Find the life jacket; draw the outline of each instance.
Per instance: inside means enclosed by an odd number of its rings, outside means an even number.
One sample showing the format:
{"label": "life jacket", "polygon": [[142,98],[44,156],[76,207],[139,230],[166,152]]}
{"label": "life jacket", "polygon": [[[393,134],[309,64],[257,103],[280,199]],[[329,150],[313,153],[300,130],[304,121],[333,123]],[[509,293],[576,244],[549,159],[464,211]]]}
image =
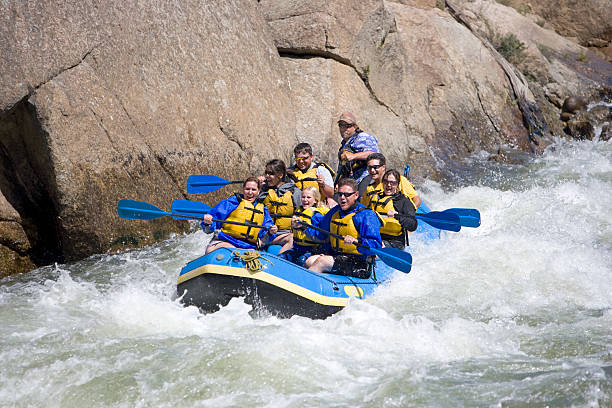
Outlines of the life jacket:
{"label": "life jacket", "polygon": [[286,190],[279,196],[277,192],[274,188],[270,188],[267,192],[267,194],[262,203],[267,206],[271,217],[273,219],[279,230],[291,230],[291,217],[294,212],[294,207],[292,191]]}
{"label": "life jacket", "polygon": [[404,233],[401,224],[396,218],[387,216],[387,213],[391,210],[395,210],[393,202],[392,196],[386,196],[375,194],[371,199],[369,207],[379,215],[383,222],[380,231],[381,235],[400,236]]}
{"label": "life jacket", "polygon": [[[413,198],[418,195],[415,189],[413,184],[404,176],[400,176],[400,182],[398,188],[398,190],[412,202],[412,203],[416,210],[417,208],[413,200]],[[366,190],[361,199],[361,203],[370,208],[372,208],[370,205],[372,198],[377,194],[382,195],[383,189],[383,185],[381,181],[377,185],[372,184],[367,186]]]}
{"label": "life jacket", "polygon": [[[340,210],[333,214],[330,221],[330,233],[339,235],[343,237],[349,235],[359,239],[360,237],[359,233],[354,223],[353,218],[356,214],[365,209],[366,208],[360,208],[342,217],[340,217]],[[330,234],[329,238],[332,247],[335,251],[347,254],[361,255],[357,250],[357,246],[351,244],[349,245],[345,244],[343,239],[336,238]]]}
{"label": "life jacket", "polygon": [[[307,246],[311,247],[318,246],[323,242],[321,241],[314,240],[306,234],[305,229],[293,229],[293,242],[298,245],[303,246]],[[312,224],[312,219],[315,212],[317,212],[323,215],[330,209],[324,208],[311,207],[306,209],[300,208],[295,210],[295,215],[299,217],[303,221],[309,224]]]}
{"label": "life jacket", "polygon": [[[241,200],[238,207],[231,212],[225,220],[229,221],[245,223],[252,223],[262,225],[264,221],[264,204],[259,202],[254,205],[249,201],[237,195],[235,196]],[[225,222],[221,227],[221,231],[233,237],[253,244],[257,243],[258,236],[260,228],[256,227],[230,224]]]}
{"label": "life jacket", "polygon": [[[329,171],[332,176],[332,179],[335,178],[335,173],[326,163],[320,162],[322,163],[315,163],[315,166],[305,172],[296,167],[292,169],[296,186],[301,190],[308,187],[312,187],[319,188],[319,184],[317,182],[317,168],[321,166],[325,167]],[[320,191],[322,196],[324,192]]]}

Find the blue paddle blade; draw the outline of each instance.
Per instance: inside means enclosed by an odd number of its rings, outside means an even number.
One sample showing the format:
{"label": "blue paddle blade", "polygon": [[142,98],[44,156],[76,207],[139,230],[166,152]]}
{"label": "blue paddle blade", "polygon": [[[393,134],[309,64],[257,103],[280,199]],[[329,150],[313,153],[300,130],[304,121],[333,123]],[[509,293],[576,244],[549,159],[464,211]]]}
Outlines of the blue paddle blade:
{"label": "blue paddle blade", "polygon": [[[194,219],[194,217],[200,218],[209,212],[212,208],[204,203],[196,201],[187,200],[183,200],[177,199],[172,202],[171,210],[173,218],[178,219]],[[181,215],[185,216],[187,217],[181,217]]]}
{"label": "blue paddle blade", "polygon": [[187,192],[190,194],[204,193],[211,192],[215,191],[222,187],[234,182],[226,180],[214,175],[192,175],[188,177],[187,184]]}
{"label": "blue paddle blade", "polygon": [[452,208],[444,211],[453,213],[459,216],[461,226],[476,228],[480,226],[481,222],[480,214],[477,209],[461,208]]}
{"label": "blue paddle blade", "polygon": [[149,203],[125,199],[121,199],[118,203],[118,214],[121,218],[141,220],[149,220],[157,218],[171,214]]}
{"label": "blue paddle blade", "polygon": [[369,248],[372,252],[376,253],[383,262],[389,266],[405,273],[409,273],[411,269],[412,261],[412,257],[410,253],[401,250],[396,248],[390,247],[387,247],[378,249]]}
{"label": "blue paddle blade", "polygon": [[442,230],[446,230],[456,232],[460,231],[461,225],[459,216],[451,212],[441,211],[443,212],[433,211],[423,214],[417,214],[416,218],[425,222],[434,227]]}

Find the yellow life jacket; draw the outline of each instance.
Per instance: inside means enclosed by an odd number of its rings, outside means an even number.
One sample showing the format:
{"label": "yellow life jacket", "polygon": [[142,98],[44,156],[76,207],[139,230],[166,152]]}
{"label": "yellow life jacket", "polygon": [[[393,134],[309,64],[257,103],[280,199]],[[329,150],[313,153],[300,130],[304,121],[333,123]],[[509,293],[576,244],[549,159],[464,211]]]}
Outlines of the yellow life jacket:
{"label": "yellow life jacket", "polygon": [[[361,208],[343,217],[340,217],[340,210],[333,214],[330,221],[330,232],[339,235],[343,237],[349,235],[359,239],[360,237],[359,233],[353,221],[354,215],[366,208]],[[344,240],[336,238],[331,235],[329,237],[332,248],[338,252],[342,252],[342,253],[359,255],[361,254],[357,251],[357,247],[353,244],[348,245],[344,243]]]}
{"label": "yellow life jacket", "polygon": [[[417,207],[412,199],[418,195],[415,189],[413,184],[404,176],[400,176],[400,181],[398,189],[403,195],[410,199],[416,210]],[[383,186],[382,182],[377,183],[379,184],[374,184],[367,186],[366,190],[361,198],[360,202],[367,207],[372,208],[370,205],[372,198],[375,194],[382,194],[383,190]]]}
{"label": "yellow life jacket", "polygon": [[295,177],[294,181],[297,187],[301,190],[308,187],[313,187],[318,188],[319,186],[317,182],[317,166],[316,166],[304,172],[297,167],[293,170],[293,174]]}
{"label": "yellow life jacket", "polygon": [[327,169],[330,173],[333,179],[335,176],[335,172],[325,163],[315,163],[315,166],[305,172],[296,167],[292,171],[295,177],[294,181],[297,187],[301,190],[308,187],[312,187],[319,188],[322,197],[324,197],[324,193],[321,190],[317,181],[317,169],[320,165]]}
{"label": "yellow life jacket", "polygon": [[387,213],[391,210],[395,210],[391,196],[386,197],[381,195],[375,194],[372,198],[370,204],[370,208],[378,214],[379,214],[383,222],[380,231],[381,235],[400,236],[403,232],[401,224],[396,218],[387,216]]}
{"label": "yellow life jacket", "polygon": [[286,191],[280,198],[274,189],[271,187],[262,203],[267,206],[271,217],[273,219],[279,230],[291,230],[291,217],[294,212],[294,207],[292,194],[290,191]]}
{"label": "yellow life jacket", "polygon": [[[242,199],[237,208],[230,213],[225,221],[229,221],[245,223],[252,223],[262,225],[264,221],[264,206],[261,202],[254,205],[248,200]],[[221,228],[221,231],[235,238],[246,241],[252,244],[256,244],[260,228],[248,226],[237,225],[224,223]]]}
{"label": "yellow life jacket", "polygon": [[[314,240],[306,234],[305,229],[293,229],[293,242],[301,246],[318,246],[323,242]],[[313,223],[312,222],[312,218],[316,212],[321,213],[323,216],[329,209],[325,208],[321,208],[309,207],[311,208],[304,209],[300,208],[295,211],[295,215],[299,217],[303,221],[309,224]]]}

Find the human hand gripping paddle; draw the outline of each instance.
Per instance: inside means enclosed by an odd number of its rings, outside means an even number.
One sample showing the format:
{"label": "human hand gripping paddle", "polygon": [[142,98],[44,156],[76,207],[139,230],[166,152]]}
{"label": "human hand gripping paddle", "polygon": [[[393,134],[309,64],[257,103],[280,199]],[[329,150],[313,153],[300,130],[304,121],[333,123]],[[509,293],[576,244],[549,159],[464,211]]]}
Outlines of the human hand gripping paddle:
{"label": "human hand gripping paddle", "polygon": [[[358,242],[353,245],[364,248],[379,256],[379,257],[384,263],[393,268],[401,271],[405,273],[409,273],[411,269],[412,257],[410,253],[392,247],[376,248],[371,248]],[[344,240],[344,237],[313,225],[301,220],[299,222],[305,226],[324,233],[340,240]]]}
{"label": "human hand gripping paddle", "polygon": [[[201,202],[182,200],[175,200],[172,205],[172,212],[167,212],[149,203],[138,201],[125,199],[121,199],[118,203],[118,214],[121,218],[141,220],[150,220],[166,216],[171,216],[175,219],[181,219],[185,220],[189,219],[202,220],[203,216],[213,208]],[[245,223],[216,219],[212,219],[213,222],[254,227],[255,228],[270,229],[262,225],[251,223]]]}

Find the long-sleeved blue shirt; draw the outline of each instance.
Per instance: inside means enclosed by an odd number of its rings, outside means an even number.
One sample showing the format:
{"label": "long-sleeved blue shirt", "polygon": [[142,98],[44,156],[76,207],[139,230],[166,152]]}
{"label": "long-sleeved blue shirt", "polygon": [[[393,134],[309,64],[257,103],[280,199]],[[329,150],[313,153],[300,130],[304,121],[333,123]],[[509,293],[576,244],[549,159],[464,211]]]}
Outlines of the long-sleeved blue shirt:
{"label": "long-sleeved blue shirt", "polygon": [[[358,238],[363,245],[375,249],[382,248],[382,240],[380,234],[381,221],[378,217],[372,210],[368,209],[362,204],[357,202],[355,206],[347,211],[343,211],[339,205],[335,206],[325,215],[321,221],[320,228],[329,231],[332,217],[336,212],[340,212],[339,215],[341,218],[362,208],[365,208],[353,216],[353,221],[359,234]],[[332,248],[328,235],[319,231],[317,234],[317,238],[325,241],[324,248],[325,252],[334,255],[340,254]],[[356,250],[365,256],[372,256],[375,254],[361,246],[358,246]]]}
{"label": "long-sleeved blue shirt", "polygon": [[[234,211],[238,206],[243,198],[238,195],[234,195],[221,201],[210,210],[209,214],[215,219],[225,220],[233,210]],[[218,239],[226,241],[239,248],[252,249],[256,248],[256,246],[248,242],[231,236],[219,230]],[[274,224],[272,219],[269,214],[267,207],[264,206],[264,218],[263,225],[266,229],[260,229],[258,233],[258,238],[263,238],[266,233],[268,228]],[[222,223],[214,222],[210,225],[205,224],[201,221],[201,225],[204,231],[209,233],[221,228]],[[270,235],[270,240],[274,239],[274,235]]]}

